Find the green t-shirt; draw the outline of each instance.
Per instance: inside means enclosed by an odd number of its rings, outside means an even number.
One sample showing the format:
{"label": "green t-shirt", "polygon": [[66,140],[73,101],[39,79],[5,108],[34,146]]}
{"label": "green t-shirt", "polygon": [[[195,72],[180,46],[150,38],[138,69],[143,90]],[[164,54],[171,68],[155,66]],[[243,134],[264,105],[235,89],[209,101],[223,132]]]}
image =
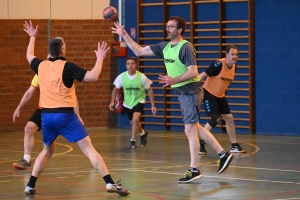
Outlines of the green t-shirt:
{"label": "green t-shirt", "polygon": [[[175,46],[174,47],[170,46],[173,44],[170,42],[168,43],[163,50],[164,60],[165,65],[167,70],[168,75],[172,77],[173,78],[175,78],[182,75],[188,71],[188,68],[180,61],[179,57],[179,53],[182,46],[189,41],[183,40]],[[190,83],[200,81],[199,76],[196,77],[170,86],[173,88],[179,87],[187,84]]]}
{"label": "green t-shirt", "polygon": [[124,103],[131,108],[132,108],[136,105],[142,100],[146,98],[145,90],[142,85],[142,73],[138,71],[135,72],[137,72],[137,76],[132,80],[131,81],[128,77],[128,71],[124,72],[123,71],[122,78],[123,87],[124,99]]}

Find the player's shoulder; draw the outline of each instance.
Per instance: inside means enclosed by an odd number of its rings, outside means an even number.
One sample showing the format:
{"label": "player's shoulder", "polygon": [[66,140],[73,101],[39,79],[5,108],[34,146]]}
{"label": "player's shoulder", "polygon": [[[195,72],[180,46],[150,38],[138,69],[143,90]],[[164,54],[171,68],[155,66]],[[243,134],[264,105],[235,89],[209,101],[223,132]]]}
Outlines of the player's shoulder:
{"label": "player's shoulder", "polygon": [[186,40],[182,41],[184,42],[182,46],[189,47],[190,47],[194,48],[193,44],[190,42]]}
{"label": "player's shoulder", "polygon": [[222,66],[222,61],[223,60],[219,59],[215,61],[214,66],[217,67]]}

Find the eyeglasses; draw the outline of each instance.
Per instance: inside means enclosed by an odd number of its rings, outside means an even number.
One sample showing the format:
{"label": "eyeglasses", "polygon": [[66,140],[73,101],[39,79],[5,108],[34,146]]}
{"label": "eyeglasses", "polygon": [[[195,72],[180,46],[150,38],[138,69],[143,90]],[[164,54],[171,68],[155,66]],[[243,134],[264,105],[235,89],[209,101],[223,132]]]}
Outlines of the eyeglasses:
{"label": "eyeglasses", "polygon": [[176,27],[178,26],[166,25],[166,29],[171,29],[175,27]]}

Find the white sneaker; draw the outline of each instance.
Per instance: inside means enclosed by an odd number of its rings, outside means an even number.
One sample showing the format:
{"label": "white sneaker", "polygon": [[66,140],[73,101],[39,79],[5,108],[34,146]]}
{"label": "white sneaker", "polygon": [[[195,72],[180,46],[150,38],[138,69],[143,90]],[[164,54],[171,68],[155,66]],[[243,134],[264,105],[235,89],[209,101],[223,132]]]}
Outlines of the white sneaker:
{"label": "white sneaker", "polygon": [[107,192],[112,193],[117,193],[122,196],[126,196],[126,195],[130,194],[130,191],[127,190],[121,187],[121,184],[118,184],[118,181],[117,184],[112,184],[110,183],[106,184],[106,188]]}
{"label": "white sneaker", "polygon": [[237,142],[236,145],[232,146],[230,152],[233,153],[246,153],[246,150],[241,147]]}
{"label": "white sneaker", "polygon": [[31,187],[32,186],[26,186],[24,193],[28,195],[32,195],[37,194],[37,193],[36,189]]}

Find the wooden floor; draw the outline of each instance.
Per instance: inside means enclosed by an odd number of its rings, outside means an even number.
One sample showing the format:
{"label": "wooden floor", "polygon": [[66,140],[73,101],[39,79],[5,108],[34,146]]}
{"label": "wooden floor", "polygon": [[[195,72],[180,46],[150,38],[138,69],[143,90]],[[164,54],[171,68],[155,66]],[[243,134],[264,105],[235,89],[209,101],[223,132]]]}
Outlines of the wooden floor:
{"label": "wooden floor", "polygon": [[[94,146],[104,159],[114,180],[122,179],[122,186],[131,191],[130,195],[123,197],[106,192],[104,181],[91,166],[89,161],[75,144],[69,143],[62,137],[58,137],[56,153],[49,162],[47,167],[37,181],[36,188],[39,193],[33,196],[26,196],[23,192],[30,176],[31,170],[17,170],[12,167],[12,163],[20,159],[23,155],[23,132],[14,132],[0,133],[0,199],[34,199],[39,200],[62,199],[105,200],[120,199],[145,200],[178,200],[214,199],[227,200],[239,200],[244,199],[248,200],[265,199],[300,199],[300,137],[278,136],[246,135],[237,135],[239,143],[247,150],[247,154],[236,154],[229,168],[223,173],[218,175],[216,163],[218,156],[211,148],[207,146],[208,154],[200,157],[200,170],[203,175],[201,179],[189,184],[178,184],[177,180],[182,177],[189,166],[190,159],[187,139],[183,132],[150,130],[149,133],[147,146],[134,149],[129,149],[130,129],[97,128],[88,130]],[[214,134],[223,147],[228,151],[230,147],[228,134]],[[41,132],[35,134],[36,141],[33,155],[33,160],[41,150],[42,146]]]}

